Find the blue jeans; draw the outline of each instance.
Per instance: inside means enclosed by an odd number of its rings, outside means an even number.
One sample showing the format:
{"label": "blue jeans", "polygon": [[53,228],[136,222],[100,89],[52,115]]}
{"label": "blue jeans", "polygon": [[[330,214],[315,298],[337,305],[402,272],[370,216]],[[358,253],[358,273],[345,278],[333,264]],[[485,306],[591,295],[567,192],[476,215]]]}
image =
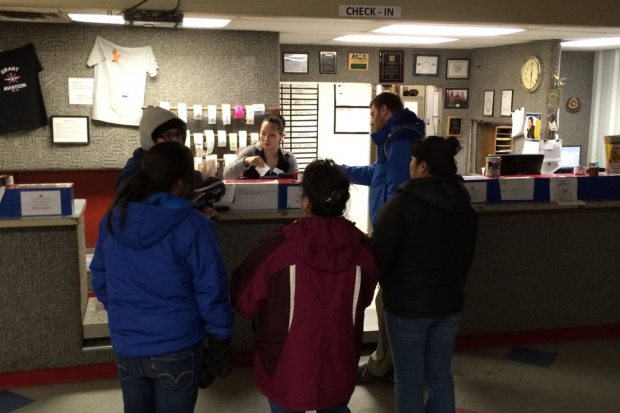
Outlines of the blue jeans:
{"label": "blue jeans", "polygon": [[[329,408],[318,409],[316,413],[349,413],[352,411],[347,407],[348,401],[339,405],[328,407]],[[304,413],[301,411],[295,411],[287,410],[268,399],[272,413]]]}
{"label": "blue jeans", "polygon": [[197,399],[198,385],[200,374],[200,345],[183,351],[157,356],[138,358],[133,358],[116,355],[118,373],[121,384],[125,413],[192,413]]}
{"label": "blue jeans", "polygon": [[[455,405],[454,386],[451,370],[451,359],[453,354],[454,342],[458,329],[462,313],[456,313],[438,317],[424,318],[403,318],[386,312],[385,317],[389,340],[391,345],[395,376],[395,392],[397,413],[455,413]],[[426,384],[428,391],[428,397],[426,402],[424,396],[424,388]]]}

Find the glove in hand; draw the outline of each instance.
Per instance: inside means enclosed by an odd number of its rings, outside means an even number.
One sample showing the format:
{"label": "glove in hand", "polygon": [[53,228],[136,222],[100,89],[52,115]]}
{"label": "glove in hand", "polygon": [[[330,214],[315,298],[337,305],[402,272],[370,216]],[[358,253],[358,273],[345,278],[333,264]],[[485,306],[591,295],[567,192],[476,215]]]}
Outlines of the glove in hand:
{"label": "glove in hand", "polygon": [[217,376],[224,378],[228,376],[232,370],[232,353],[230,343],[228,340],[221,340],[209,335],[208,341],[208,345],[202,348],[201,372],[199,384],[199,388],[205,388],[211,385]]}

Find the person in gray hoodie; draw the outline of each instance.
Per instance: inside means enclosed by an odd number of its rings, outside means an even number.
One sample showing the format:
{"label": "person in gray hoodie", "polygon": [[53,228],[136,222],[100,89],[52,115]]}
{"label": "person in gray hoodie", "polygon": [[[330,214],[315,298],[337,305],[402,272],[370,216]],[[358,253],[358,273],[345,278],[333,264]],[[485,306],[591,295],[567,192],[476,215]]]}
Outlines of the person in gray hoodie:
{"label": "person in gray hoodie", "polygon": [[[477,216],[470,204],[470,198],[461,176],[457,175],[455,156],[460,149],[460,142],[454,137],[431,136],[412,144],[410,171],[411,180],[401,185],[398,194],[388,201],[380,211],[372,237],[373,247],[379,262],[386,324],[393,359],[397,413],[451,413],[455,412],[454,385],[450,369],[452,354],[464,304],[464,285],[473,260],[477,233]],[[429,395],[425,401],[425,385]]]}

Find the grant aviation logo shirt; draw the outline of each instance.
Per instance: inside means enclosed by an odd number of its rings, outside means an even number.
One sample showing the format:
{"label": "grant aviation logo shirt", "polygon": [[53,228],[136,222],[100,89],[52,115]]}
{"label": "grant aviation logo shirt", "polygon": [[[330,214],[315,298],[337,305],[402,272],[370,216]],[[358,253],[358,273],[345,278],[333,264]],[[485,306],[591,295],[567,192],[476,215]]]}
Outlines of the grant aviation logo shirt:
{"label": "grant aviation logo shirt", "polygon": [[42,66],[36,54],[33,44],[29,44],[16,49],[0,52],[0,108],[0,133],[24,129],[37,128],[47,125],[47,116],[42,96],[38,74],[43,70]]}
{"label": "grant aviation logo shirt", "polygon": [[131,48],[118,46],[101,37],[97,36],[94,46],[86,64],[95,68],[95,81],[94,102],[92,112],[93,119],[116,124],[138,126],[142,115],[142,107],[144,103],[146,76],[147,72],[151,77],[157,76],[157,65],[151,46]]}

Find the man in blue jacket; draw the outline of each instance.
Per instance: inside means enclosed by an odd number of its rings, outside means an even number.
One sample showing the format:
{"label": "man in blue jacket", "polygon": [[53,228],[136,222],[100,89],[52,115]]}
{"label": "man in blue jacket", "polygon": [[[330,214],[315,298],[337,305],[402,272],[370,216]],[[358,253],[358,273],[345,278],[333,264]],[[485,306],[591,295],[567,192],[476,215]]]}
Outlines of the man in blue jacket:
{"label": "man in blue jacket", "polygon": [[[373,164],[365,166],[341,166],[352,182],[356,184],[366,185],[370,187],[370,195],[369,199],[371,224],[375,224],[379,211],[383,204],[397,193],[398,186],[403,183],[409,181],[410,145],[413,141],[425,138],[425,124],[415,113],[406,108],[398,95],[388,92],[384,92],[374,97],[370,104],[371,125],[374,131],[371,135],[371,139],[376,146],[377,154],[377,159]],[[391,380],[392,362],[385,325],[381,292],[379,291],[375,304],[377,310],[379,335],[377,349],[371,355],[367,364],[360,366],[358,373],[358,382],[365,383],[383,379]]]}

